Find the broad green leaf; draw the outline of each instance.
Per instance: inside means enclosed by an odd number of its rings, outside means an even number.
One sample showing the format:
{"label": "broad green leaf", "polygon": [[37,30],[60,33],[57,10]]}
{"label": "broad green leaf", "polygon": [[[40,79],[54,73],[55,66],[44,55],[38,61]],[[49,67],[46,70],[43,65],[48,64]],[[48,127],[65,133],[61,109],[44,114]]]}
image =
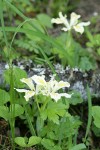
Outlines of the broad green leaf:
{"label": "broad green leaf", "polygon": [[[5,106],[0,106],[0,117],[4,118],[6,120],[10,119],[11,115],[11,107],[10,105],[10,110],[9,112],[9,108]],[[15,104],[14,118],[15,117],[19,116],[24,113],[24,110],[22,106],[18,104]],[[14,108],[14,105],[12,105],[12,112]]]}
{"label": "broad green leaf", "polygon": [[74,94],[72,96],[69,100],[69,101],[72,105],[76,105],[83,102],[83,100],[80,93],[76,91],[73,91]]}
{"label": "broad green leaf", "polygon": [[27,145],[29,147],[33,146],[34,145],[39,144],[41,142],[41,138],[36,136],[31,136],[29,139],[29,141]]}
{"label": "broad green leaf", "polygon": [[15,139],[15,143],[22,147],[30,147],[37,144],[41,142],[41,138],[36,136],[32,136],[29,138],[28,145],[27,143],[27,138],[23,137],[16,137]]}
{"label": "broad green leaf", "polygon": [[54,144],[52,140],[47,139],[43,138],[41,141],[41,144],[48,150],[52,150],[54,146]]}
{"label": "broad green leaf", "polygon": [[10,116],[9,117],[9,112],[8,107],[4,106],[0,106],[0,117],[5,118],[3,119],[8,120]]}
{"label": "broad green leaf", "polygon": [[100,128],[100,106],[93,106],[92,109],[92,114],[94,121],[95,126],[98,128]]}
{"label": "broad green leaf", "polygon": [[0,89],[0,105],[4,105],[6,103],[10,100],[10,96],[9,96],[8,92],[4,91],[5,90]]}
{"label": "broad green leaf", "polygon": [[[17,104],[15,104],[15,108],[14,117],[20,116],[20,115],[24,113],[24,109],[21,105]],[[12,109],[14,109],[14,105],[12,105]],[[11,111],[11,106],[10,108],[10,113]]]}
{"label": "broad green leaf", "polygon": [[81,150],[86,148],[85,144],[81,143],[82,144],[79,144],[71,148],[70,150]]}
{"label": "broad green leaf", "polygon": [[52,28],[51,20],[51,16],[50,18],[47,14],[40,13],[42,14],[38,14],[37,16],[38,20],[42,23],[41,24],[49,28]]}
{"label": "broad green leaf", "polygon": [[15,143],[22,147],[27,147],[27,145],[25,141],[25,138],[21,137],[16,137],[15,139]]}
{"label": "broad green leaf", "polygon": [[[20,87],[20,88],[24,86],[24,85],[20,80],[20,79],[25,78],[27,78],[27,73],[23,70],[17,67],[14,67],[13,70],[14,86],[16,87]],[[9,85],[10,83],[10,69],[7,69],[4,73],[4,78]]]}

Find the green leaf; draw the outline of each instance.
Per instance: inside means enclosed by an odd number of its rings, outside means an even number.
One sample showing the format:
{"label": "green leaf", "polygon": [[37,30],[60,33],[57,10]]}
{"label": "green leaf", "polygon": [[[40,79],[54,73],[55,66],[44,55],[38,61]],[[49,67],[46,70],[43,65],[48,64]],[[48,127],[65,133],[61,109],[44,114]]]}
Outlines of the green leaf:
{"label": "green leaf", "polygon": [[97,51],[98,55],[100,55],[100,48],[98,48]]}
{"label": "green leaf", "polygon": [[36,136],[31,136],[29,139],[28,145],[26,146],[30,147],[34,145],[39,144],[41,142],[41,138]]}
{"label": "green leaf", "polygon": [[[24,113],[24,109],[21,105],[17,104],[16,103],[14,107],[14,103],[12,106],[12,108],[13,110],[15,106],[14,118],[15,117],[19,116]],[[10,113],[11,111],[11,106],[10,108]]]}
{"label": "green leaf", "polygon": [[93,106],[92,109],[92,115],[94,119],[94,123],[97,128],[100,128],[100,106]]}
{"label": "green leaf", "polygon": [[29,139],[28,145],[27,142],[28,139],[25,137],[16,137],[15,139],[15,143],[22,147],[30,147],[34,145],[39,144],[41,142],[41,138],[36,136],[31,136]]}
{"label": "green leaf", "polygon": [[9,96],[8,92],[4,91],[5,90],[0,89],[0,105],[4,105],[6,103],[10,100],[10,96]]}
{"label": "green leaf", "polygon": [[42,120],[40,116],[38,116],[36,122],[36,126],[37,132],[41,131],[43,129],[44,123],[43,118]]}
{"label": "green leaf", "polygon": [[27,147],[27,144],[25,142],[25,138],[21,137],[16,137],[15,139],[15,143],[22,147]]}
{"label": "green leaf", "polygon": [[4,106],[0,106],[0,117],[5,118],[3,119],[8,120],[10,116],[9,117],[9,112],[8,107]]}
{"label": "green leaf", "polygon": [[58,146],[55,146],[54,145],[53,150],[62,150],[60,146],[56,145]]}
{"label": "green leaf", "polygon": [[[44,33],[44,29],[43,28],[37,19],[34,19],[30,22],[32,23],[43,33]],[[35,34],[31,35],[30,33],[26,33],[27,37],[32,40],[36,41],[40,41],[41,39],[41,37],[37,36],[33,35]],[[28,23],[27,23],[23,25],[23,28],[26,29],[30,29],[34,31],[36,31],[36,29],[35,29]]]}
{"label": "green leaf", "polygon": [[37,15],[38,20],[42,23],[41,24],[49,28],[52,28],[51,20],[51,16],[50,18],[47,14],[40,13],[42,14]]}
{"label": "green leaf", "polygon": [[54,146],[54,144],[52,140],[47,139],[43,138],[41,141],[41,144],[48,150],[52,150]]}
{"label": "green leaf", "polygon": [[41,118],[44,120],[48,119],[47,118],[51,121],[52,121],[57,124],[59,124],[59,116],[62,116],[60,117],[64,116],[65,113],[67,108],[69,107],[67,106],[66,105],[61,102],[63,101],[58,101],[57,103],[54,101],[50,101],[48,104],[47,109],[46,109],[42,111],[41,112]]}
{"label": "green leaf", "polygon": [[94,124],[92,127],[92,131],[93,131],[96,137],[100,137],[100,128],[97,128]]}
{"label": "green leaf", "polygon": [[[8,120],[11,116],[11,107],[10,105],[10,110],[9,112],[9,108],[5,106],[0,106],[0,117],[5,118],[3,119]],[[19,116],[24,113],[24,110],[22,106],[18,104],[15,104],[14,118],[15,117]],[[14,105],[12,105],[12,112],[14,108]]]}
{"label": "green leaf", "polygon": [[[24,85],[20,80],[20,79],[25,78],[27,78],[27,73],[23,70],[17,67],[14,67],[13,70],[14,86],[18,88],[18,87],[22,88],[20,87],[24,87]],[[4,73],[4,78],[9,85],[10,83],[10,69],[7,69]]]}
{"label": "green leaf", "polygon": [[88,57],[81,57],[79,68],[80,67],[83,71],[87,70],[85,71],[89,71],[89,70],[94,68],[94,67],[90,61]]}
{"label": "green leaf", "polygon": [[80,93],[76,91],[73,91],[74,94],[72,96],[69,100],[70,104],[75,105],[76,105],[83,102],[83,100]]}
{"label": "green leaf", "polygon": [[81,143],[81,144],[76,145],[69,150],[81,150],[86,148],[85,144]]}

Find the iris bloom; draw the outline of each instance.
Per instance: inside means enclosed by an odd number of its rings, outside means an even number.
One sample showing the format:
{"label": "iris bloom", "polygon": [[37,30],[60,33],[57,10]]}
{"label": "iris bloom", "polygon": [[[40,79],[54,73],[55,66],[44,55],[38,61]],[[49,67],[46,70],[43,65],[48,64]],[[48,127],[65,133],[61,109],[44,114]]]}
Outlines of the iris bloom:
{"label": "iris bloom", "polygon": [[27,84],[27,85],[30,89],[31,90],[23,89],[16,89],[16,91],[20,92],[24,92],[25,94],[25,96],[24,96],[27,102],[29,99],[29,98],[33,97],[35,94],[35,88],[33,82],[31,78],[24,78],[20,80],[22,82],[26,84]]}
{"label": "iris bloom", "polygon": [[41,92],[40,93],[44,95],[49,96],[56,101],[57,101],[63,96],[67,98],[71,98],[71,95],[66,93],[58,93],[57,91],[62,88],[67,87],[69,87],[71,85],[67,82],[59,81],[61,82],[59,82],[53,79],[55,78],[53,76],[50,81],[46,82],[44,76],[40,76],[34,75],[35,76],[31,77],[37,85],[39,87],[40,87]]}
{"label": "iris bloom", "polygon": [[[35,75],[30,78],[26,79],[25,78],[21,79],[21,83],[22,82],[26,84],[27,84],[30,89],[31,90],[21,89],[15,89],[19,92],[25,92],[25,96],[24,96],[27,102],[29,99],[29,98],[33,97],[35,95],[41,94],[47,96],[49,96],[57,102],[62,96],[67,98],[71,98],[71,95],[66,93],[58,93],[58,90],[62,88],[68,87],[71,85],[67,82],[61,81],[59,82],[54,79],[54,77],[52,77],[50,81],[46,82],[45,77],[46,76],[39,76]],[[33,81],[35,82],[35,86],[34,87]]]}
{"label": "iris bloom", "polygon": [[62,12],[59,12],[59,18],[53,18],[51,21],[51,23],[62,24],[64,24],[65,27],[62,28],[63,31],[67,31],[73,29],[77,32],[81,33],[81,35],[84,31],[84,26],[86,26],[90,25],[90,24],[89,20],[88,22],[82,22],[78,23],[78,19],[82,16],[75,14],[77,13],[72,12],[70,17],[70,21],[67,20],[67,16],[65,16],[67,15],[63,16]]}

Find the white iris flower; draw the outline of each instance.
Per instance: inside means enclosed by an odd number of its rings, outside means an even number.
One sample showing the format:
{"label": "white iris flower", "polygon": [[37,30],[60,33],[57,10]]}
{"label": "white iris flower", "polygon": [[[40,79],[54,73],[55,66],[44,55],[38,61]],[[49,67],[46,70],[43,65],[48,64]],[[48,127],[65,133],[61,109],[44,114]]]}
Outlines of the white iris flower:
{"label": "white iris flower", "polygon": [[57,101],[63,96],[67,98],[71,98],[71,95],[66,93],[58,93],[57,91],[62,88],[68,87],[71,85],[67,82],[61,81],[59,82],[54,79],[54,77],[52,77],[50,81],[46,82],[44,76],[40,76],[34,75],[35,76],[31,77],[38,86],[38,89],[39,87],[41,91],[39,92],[44,95],[49,96],[56,101]]}
{"label": "white iris flower", "polygon": [[84,31],[84,26],[86,26],[90,25],[90,24],[89,20],[88,22],[84,22],[78,23],[78,19],[82,16],[75,14],[77,13],[72,12],[70,17],[70,21],[67,20],[67,16],[65,16],[67,15],[63,16],[62,12],[59,12],[59,18],[53,18],[51,21],[51,23],[62,24],[64,24],[65,27],[62,28],[63,31],[67,31],[73,29],[77,32],[81,33],[81,35]]}
{"label": "white iris flower", "polygon": [[[49,96],[57,102],[61,97],[71,98],[71,95],[66,93],[58,93],[57,91],[62,88],[68,87],[71,85],[67,82],[61,81],[59,82],[54,79],[54,77],[52,77],[50,81],[46,82],[45,77],[46,76],[39,76],[35,75],[30,78],[25,79],[27,78],[20,79],[22,80],[20,81],[26,84],[27,84],[30,89],[31,90],[23,89],[15,89],[19,92],[25,92],[25,96],[24,96],[27,102],[29,99],[29,98],[33,97],[35,95],[41,94],[47,96]],[[34,86],[33,80],[34,81],[36,85]]]}

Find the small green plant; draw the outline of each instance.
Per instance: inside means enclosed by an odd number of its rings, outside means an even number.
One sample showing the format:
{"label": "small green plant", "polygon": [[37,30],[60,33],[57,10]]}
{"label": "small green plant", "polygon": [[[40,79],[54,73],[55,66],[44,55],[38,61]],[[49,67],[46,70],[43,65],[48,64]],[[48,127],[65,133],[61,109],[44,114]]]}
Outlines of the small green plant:
{"label": "small green plant", "polygon": [[[70,107],[69,102],[66,98],[71,98],[71,95],[66,93],[58,93],[57,91],[61,89],[61,88],[68,87],[71,85],[67,82],[60,81],[58,82],[52,77],[50,81],[46,82],[44,76],[39,76],[35,75],[29,78],[25,78],[21,79],[21,82],[25,83],[29,87],[28,91],[27,89],[15,89],[19,92],[25,93],[24,99],[25,98],[27,102],[24,107],[26,111],[27,105],[31,105],[28,102],[30,98],[33,98],[32,107],[33,116],[33,120],[30,120],[30,115],[28,119],[29,126],[30,132],[31,130],[32,137],[30,137],[29,142],[28,144],[25,144],[25,138],[23,137],[19,137],[15,138],[15,142],[19,145],[23,147],[27,147],[32,146],[36,144],[42,144],[45,148],[49,150],[53,149],[58,150],[65,149],[73,149],[73,137],[81,124],[81,123],[77,117],[71,116],[69,112],[68,113],[69,105]],[[83,143],[80,148],[85,147]],[[32,84],[34,80],[35,84]],[[37,127],[34,129],[35,125]],[[66,144],[64,144],[65,142],[66,140]]]}
{"label": "small green plant", "polygon": [[57,40],[60,44],[61,42],[62,47],[64,47],[65,51],[64,53],[61,53],[61,49],[60,52],[57,48],[53,48],[53,52],[57,54],[58,54],[59,58],[60,58],[63,65],[66,66],[66,64],[68,64],[73,67],[77,66],[78,67],[82,69],[83,70],[87,70],[87,71],[94,68],[93,63],[94,63],[92,58],[89,55],[88,51],[84,48],[82,48],[82,46],[77,42],[73,39],[72,34],[72,29],[76,30],[74,31],[81,33],[79,34],[83,34],[84,30],[84,26],[86,26],[90,25],[90,22],[79,22],[78,24],[78,20],[80,17],[80,15],[75,14],[77,13],[73,13],[75,12],[71,13],[70,21],[69,22],[66,15],[64,16],[63,17],[62,12],[59,12],[59,18],[54,18],[50,21],[53,23],[58,24],[62,24],[65,26],[60,29],[64,31],[68,33],[63,34],[57,38]]}
{"label": "small green plant", "polygon": [[86,34],[87,32],[87,36],[89,40],[89,42],[87,42],[87,46],[89,47],[90,51],[90,53],[91,51],[93,56],[94,54],[94,58],[97,60],[100,60],[99,55],[100,57],[100,34],[98,34],[92,35],[90,31],[87,30]]}

